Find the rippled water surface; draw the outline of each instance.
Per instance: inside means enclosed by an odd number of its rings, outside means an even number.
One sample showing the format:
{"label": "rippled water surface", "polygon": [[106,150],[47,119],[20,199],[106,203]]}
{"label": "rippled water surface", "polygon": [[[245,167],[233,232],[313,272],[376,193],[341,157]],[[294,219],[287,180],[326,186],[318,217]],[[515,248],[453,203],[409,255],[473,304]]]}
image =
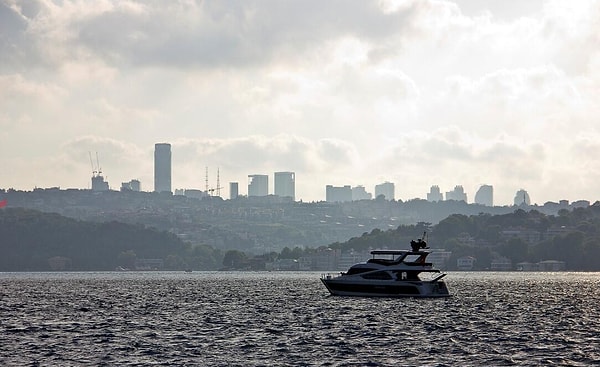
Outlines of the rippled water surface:
{"label": "rippled water surface", "polygon": [[128,366],[166,365],[207,366],[416,366],[420,365],[435,366],[535,366],[544,365],[587,366],[600,364],[600,273],[449,273],[447,282],[454,297],[447,299],[403,299],[331,297],[320,282],[318,273],[221,273],[117,272],[111,273],[0,273],[0,366],[79,366],[83,365]]}

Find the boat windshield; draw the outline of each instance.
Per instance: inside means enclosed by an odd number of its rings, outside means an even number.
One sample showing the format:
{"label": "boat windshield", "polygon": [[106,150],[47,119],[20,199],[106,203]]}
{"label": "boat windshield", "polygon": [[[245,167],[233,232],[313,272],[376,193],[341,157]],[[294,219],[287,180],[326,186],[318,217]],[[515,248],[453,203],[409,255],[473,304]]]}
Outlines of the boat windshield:
{"label": "boat windshield", "polygon": [[423,255],[418,255],[414,254],[416,255],[408,255],[404,258],[404,262],[417,262],[422,256]]}

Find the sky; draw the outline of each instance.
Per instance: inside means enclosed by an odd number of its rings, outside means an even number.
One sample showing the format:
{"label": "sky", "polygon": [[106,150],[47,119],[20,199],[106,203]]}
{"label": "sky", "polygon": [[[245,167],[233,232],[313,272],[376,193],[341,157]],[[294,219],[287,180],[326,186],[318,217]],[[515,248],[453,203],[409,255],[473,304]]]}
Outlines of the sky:
{"label": "sky", "polygon": [[269,174],[272,193],[274,171],[296,171],[296,200],[310,201],[325,200],[325,186],[361,185],[373,194],[376,183],[394,182],[397,200],[425,198],[432,184],[447,192],[462,184],[470,203],[481,184],[494,186],[494,205],[512,205],[517,190],[526,189],[533,203],[600,199],[600,1],[402,0],[398,1],[308,0],[131,1],[123,0],[0,0],[0,188],[23,190],[52,187],[87,189],[97,163],[112,189],[118,190],[122,182],[139,179],[144,191],[153,191],[153,144],[165,142],[172,144],[172,189],[203,189],[217,187],[217,171],[223,197],[228,198],[228,182],[240,182],[240,194],[246,194],[249,174]]}

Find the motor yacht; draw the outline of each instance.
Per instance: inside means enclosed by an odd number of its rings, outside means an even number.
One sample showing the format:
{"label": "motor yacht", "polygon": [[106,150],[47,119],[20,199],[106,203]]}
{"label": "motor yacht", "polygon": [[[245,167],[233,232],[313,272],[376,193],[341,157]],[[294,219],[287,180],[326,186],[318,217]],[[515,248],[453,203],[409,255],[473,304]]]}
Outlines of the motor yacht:
{"label": "motor yacht", "polygon": [[427,251],[426,242],[420,239],[416,241],[411,241],[412,250],[377,250],[371,251],[372,258],[365,262],[353,265],[348,271],[337,274],[323,274],[320,279],[332,295],[345,296],[394,297],[447,297],[451,295],[443,279],[447,275],[435,268],[432,263],[425,261],[431,251]]}

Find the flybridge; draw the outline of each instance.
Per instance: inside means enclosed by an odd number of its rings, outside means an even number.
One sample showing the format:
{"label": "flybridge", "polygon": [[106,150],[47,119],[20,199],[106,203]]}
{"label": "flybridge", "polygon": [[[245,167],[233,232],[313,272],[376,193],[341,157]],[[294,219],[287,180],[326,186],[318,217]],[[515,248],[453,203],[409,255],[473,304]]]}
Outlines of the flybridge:
{"label": "flybridge", "polygon": [[[425,260],[429,253],[428,251],[420,251],[398,250],[374,250],[369,253],[374,257],[366,262],[371,263],[377,263],[386,265],[397,264],[403,262],[408,265],[413,265],[415,264],[427,266],[431,266],[433,263],[426,263]],[[391,258],[384,258],[388,256]]]}

